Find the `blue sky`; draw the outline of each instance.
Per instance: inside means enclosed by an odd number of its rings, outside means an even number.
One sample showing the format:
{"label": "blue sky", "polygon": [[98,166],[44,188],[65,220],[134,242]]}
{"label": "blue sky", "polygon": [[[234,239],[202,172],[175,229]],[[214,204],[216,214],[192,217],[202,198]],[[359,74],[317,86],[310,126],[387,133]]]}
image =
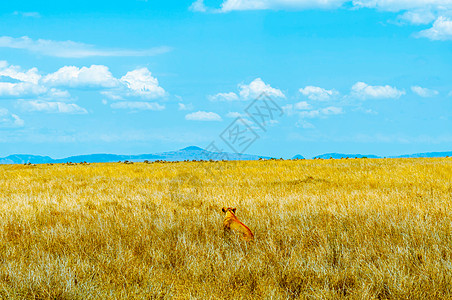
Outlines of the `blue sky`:
{"label": "blue sky", "polygon": [[[284,157],[301,154],[307,157],[329,152],[375,154],[384,156],[419,152],[452,150],[452,0],[358,0],[354,1],[320,0],[128,1],[84,1],[49,1],[3,1],[0,6],[0,157],[20,153],[47,155],[56,158],[80,154],[101,153],[134,154],[160,152],[195,145],[205,148],[212,142],[225,151],[231,151],[220,135],[238,116],[259,136],[247,149],[247,153]],[[244,111],[263,91],[285,112],[261,128]]]}

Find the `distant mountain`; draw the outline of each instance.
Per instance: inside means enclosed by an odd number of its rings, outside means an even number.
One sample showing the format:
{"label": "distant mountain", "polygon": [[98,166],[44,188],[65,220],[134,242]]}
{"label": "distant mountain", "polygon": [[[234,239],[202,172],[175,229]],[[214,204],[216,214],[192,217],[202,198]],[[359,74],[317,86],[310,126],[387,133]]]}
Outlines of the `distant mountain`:
{"label": "distant mountain", "polygon": [[176,151],[172,151],[153,154],[129,155],[101,154],[82,155],[69,157],[60,159],[53,159],[47,156],[21,155],[11,155],[4,158],[0,158],[0,164],[23,164],[28,163],[35,164],[58,163],[65,163],[69,162],[76,163],[86,162],[91,163],[103,163],[123,161],[142,162],[146,160],[151,161],[162,160],[166,161],[203,160],[258,160],[259,158],[270,159],[269,157],[254,155],[231,153],[224,152],[218,153],[208,151],[196,146],[191,146]]}
{"label": "distant mountain", "polygon": [[350,154],[332,153],[326,153],[328,154],[324,154],[313,157],[315,159],[327,159],[334,158],[332,159],[351,158],[365,158],[363,157],[370,158],[380,158],[380,157],[373,155],[368,155],[354,154]]}
{"label": "distant mountain", "polygon": [[26,155],[12,155],[2,158],[0,158],[0,164],[22,164],[30,162],[33,163],[49,163],[53,161],[52,157],[46,156]]}
{"label": "distant mountain", "polygon": [[[142,162],[146,160],[151,161],[161,160],[165,161],[204,160],[247,160],[270,159],[270,157],[256,155],[221,152],[211,152],[196,146],[191,146],[175,151],[164,152],[153,154],[129,155],[101,154],[81,155],[58,159],[53,159],[48,156],[26,155],[11,155],[0,159],[0,164],[24,164],[28,163],[35,164],[58,163],[64,163],[68,162],[77,163],[83,162],[94,163],[102,163],[123,161]],[[358,158],[382,158],[375,155],[352,154],[330,153],[315,156],[314,159],[323,159]],[[390,158],[406,158],[429,157],[452,157],[452,151],[446,152],[433,152],[412,154],[408,155],[393,156]],[[302,155],[298,154],[291,159],[305,159]]]}
{"label": "distant mountain", "polygon": [[[313,159],[327,159],[331,158],[335,159],[346,158],[383,158],[375,155],[349,154],[333,153],[327,153],[325,154],[324,154],[313,157]],[[396,156],[387,156],[390,158],[419,158],[440,157],[452,157],[452,151],[447,151],[449,152],[433,152],[423,153],[411,154]]]}
{"label": "distant mountain", "polygon": [[73,156],[62,159],[55,159],[52,163],[64,163],[68,162],[79,163],[84,162],[95,163],[103,163],[112,162],[125,161],[125,160],[137,162],[139,161],[163,159],[163,157],[156,155],[152,154],[132,155],[125,155],[103,154],[90,154],[92,155],[87,155]]}
{"label": "distant mountain", "polygon": [[198,160],[253,160],[257,160],[260,158],[266,159],[270,159],[270,157],[267,157],[255,155],[243,154],[223,152],[212,152],[208,151],[196,146],[191,146],[175,151],[157,153],[156,155],[163,157],[163,160],[170,161]]}
{"label": "distant mountain", "polygon": [[410,158],[427,157],[425,158],[432,157],[448,157],[446,156],[452,157],[452,151],[447,151],[449,152],[428,152],[424,153],[410,154],[391,157],[392,158]]}

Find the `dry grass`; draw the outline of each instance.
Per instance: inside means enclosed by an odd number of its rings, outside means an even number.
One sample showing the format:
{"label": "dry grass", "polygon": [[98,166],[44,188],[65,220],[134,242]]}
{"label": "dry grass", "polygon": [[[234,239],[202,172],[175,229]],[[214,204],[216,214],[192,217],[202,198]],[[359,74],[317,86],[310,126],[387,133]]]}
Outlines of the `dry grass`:
{"label": "dry grass", "polygon": [[[260,298],[269,299],[305,298],[314,299],[401,299],[452,298],[452,158],[437,159],[385,159],[227,162],[208,162],[136,164],[109,164],[36,166],[6,165],[0,167],[0,299],[153,299],[157,298],[236,299]],[[255,232],[256,243],[248,244],[225,237],[222,228],[222,206],[237,207],[237,217]]]}

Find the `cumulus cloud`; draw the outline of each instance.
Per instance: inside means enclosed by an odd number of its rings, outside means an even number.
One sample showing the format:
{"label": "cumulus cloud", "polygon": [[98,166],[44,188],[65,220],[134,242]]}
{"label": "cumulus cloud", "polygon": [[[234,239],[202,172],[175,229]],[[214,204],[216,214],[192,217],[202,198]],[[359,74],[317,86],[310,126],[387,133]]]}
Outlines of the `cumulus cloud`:
{"label": "cumulus cloud", "polygon": [[411,89],[413,92],[422,97],[426,97],[425,98],[429,97],[433,97],[439,94],[439,92],[435,90],[421,87],[419,86],[412,86]]}
{"label": "cumulus cloud", "polygon": [[68,92],[49,87],[41,83],[42,76],[38,72],[37,68],[32,68],[28,70],[24,70],[19,66],[10,65],[5,61],[0,61],[0,80],[4,77],[17,82],[8,82],[0,81],[0,97],[5,98],[19,98],[40,97],[48,99],[56,99],[69,98],[70,96]]}
{"label": "cumulus cloud", "polygon": [[126,98],[135,97],[147,100],[165,97],[168,93],[160,86],[158,81],[147,68],[140,68],[127,72],[125,75],[118,79],[114,77],[106,66],[98,65],[93,65],[89,68],[85,67],[79,68],[71,66],[62,68],[56,72],[48,75],[44,78],[44,82],[51,85],[71,87],[96,87],[102,89],[101,94],[113,100],[123,100]]}
{"label": "cumulus cloud", "polygon": [[185,118],[186,120],[195,121],[222,121],[222,118],[217,114],[213,112],[197,111],[198,112],[191,113],[186,115]]}
{"label": "cumulus cloud", "polygon": [[307,86],[304,88],[299,89],[299,92],[310,99],[311,100],[325,101],[329,100],[334,96],[338,95],[339,93],[335,90],[334,89],[330,90],[324,89],[320,87],[312,86]]}
{"label": "cumulus cloud", "polygon": [[48,90],[47,88],[39,85],[27,82],[9,83],[11,82],[0,82],[0,97],[5,98],[29,97],[41,95],[47,92]]}
{"label": "cumulus cloud", "polygon": [[112,57],[137,56],[152,56],[165,53],[171,51],[170,47],[165,46],[142,50],[118,49],[101,49],[92,45],[71,41],[57,41],[41,39],[34,40],[26,36],[16,38],[8,36],[0,36],[0,48],[4,48],[21,49],[42,55],[67,58],[80,58],[97,56]]}
{"label": "cumulus cloud", "polygon": [[365,100],[366,99],[380,99],[391,98],[395,99],[405,94],[405,91],[399,90],[396,88],[388,85],[382,86],[372,86],[367,84],[363,82],[358,82],[352,86],[351,93],[352,96]]}
{"label": "cumulus cloud", "polygon": [[230,92],[228,93],[219,93],[215,95],[209,95],[208,98],[211,101],[234,101],[239,100],[239,96],[235,93],[234,92]]}
{"label": "cumulus cloud", "polygon": [[160,111],[165,109],[165,106],[161,105],[157,103],[144,102],[136,101],[137,102],[129,101],[120,101],[122,102],[117,102],[110,104],[111,108],[116,109],[124,109],[141,110],[145,110]]}
{"label": "cumulus cloud", "polygon": [[[160,98],[166,96],[166,92],[159,84],[157,78],[153,77],[150,71],[146,68],[141,68],[128,72],[122,77],[118,79],[113,76],[108,67],[101,65],[92,65],[88,67],[65,66],[53,73],[43,76],[41,76],[36,68],[24,71],[20,67],[7,65],[7,62],[0,61],[0,77],[6,77],[10,79],[17,80],[19,82],[4,82],[0,81],[0,97],[7,98],[23,98],[38,97],[38,100],[66,100],[71,97],[68,91],[55,88],[55,87],[76,88],[93,88],[102,89],[101,93],[113,100],[122,100],[125,98],[129,99],[134,97],[146,100]],[[152,103],[138,105],[134,101],[129,101],[129,104],[113,105],[112,108],[149,109],[158,110],[160,107]],[[54,110],[55,103],[47,109],[47,111]],[[30,109],[33,111],[43,111],[46,109]],[[31,103],[36,107],[37,103]]]}
{"label": "cumulus cloud", "polygon": [[24,70],[19,66],[10,65],[5,61],[0,61],[0,76],[7,77],[18,80],[18,81],[27,82],[31,83],[36,84],[38,83],[41,77],[41,76],[38,72],[38,68],[32,68],[28,70]]}
{"label": "cumulus cloud", "polygon": [[96,87],[107,88],[119,86],[119,81],[111,73],[108,67],[101,65],[92,65],[89,67],[85,67],[79,68],[75,66],[64,66],[57,71],[46,76],[42,80],[43,83],[50,86],[82,87]]}
{"label": "cumulus cloud", "polygon": [[[100,65],[93,65],[89,67],[64,66],[55,72],[41,77],[36,67],[25,71],[20,66],[13,66],[4,61],[0,61],[0,97],[14,99],[35,98],[34,101],[22,101],[20,105],[24,110],[31,111],[61,113],[87,113],[87,111],[74,104],[65,103],[60,101],[66,101],[72,97],[67,90],[62,90],[55,87],[76,88],[93,88],[102,89],[101,93],[107,96],[111,99],[118,100],[128,99],[128,101],[121,104],[112,104],[111,108],[120,109],[161,110],[165,107],[157,103],[137,102],[129,98],[138,98],[145,101],[166,96],[166,91],[160,86],[158,81],[147,68],[139,68],[129,72],[119,79],[115,78],[106,66]],[[10,81],[2,81],[3,76]]]}
{"label": "cumulus cloud", "polygon": [[61,102],[51,102],[39,100],[30,100],[32,101],[19,100],[18,105],[22,110],[32,112],[58,113],[75,114],[84,114],[88,113],[87,110],[77,105],[77,104]]}
{"label": "cumulus cloud", "polygon": [[138,96],[149,99],[164,97],[166,94],[165,90],[161,87],[159,85],[157,78],[153,77],[150,71],[146,68],[141,68],[134,70],[127,73],[119,80],[127,86],[128,90],[126,93],[128,95]]}
{"label": "cumulus cloud", "polygon": [[416,37],[423,37],[427,38],[431,40],[438,40],[443,41],[448,40],[452,40],[452,20],[443,16],[439,16],[436,20],[431,28],[421,31],[417,34],[416,33]]}
{"label": "cumulus cloud", "polygon": [[24,126],[24,122],[20,117],[15,114],[10,113],[8,109],[2,108],[0,108],[0,128],[13,128],[22,127]]}
{"label": "cumulus cloud", "polygon": [[267,84],[260,78],[257,78],[248,84],[243,84],[245,83],[238,84],[238,93],[232,92],[223,93],[219,93],[214,95],[209,95],[207,98],[211,101],[234,101],[243,100],[243,101],[256,99],[264,93],[268,96],[272,98],[284,98],[286,97],[282,91],[278,89],[274,88]]}
{"label": "cumulus cloud", "polygon": [[257,98],[263,93],[270,97],[281,98],[285,98],[285,96],[281,90],[274,88],[267,84],[260,78],[257,78],[249,84],[239,84],[239,94],[241,98],[246,100],[253,99]]}

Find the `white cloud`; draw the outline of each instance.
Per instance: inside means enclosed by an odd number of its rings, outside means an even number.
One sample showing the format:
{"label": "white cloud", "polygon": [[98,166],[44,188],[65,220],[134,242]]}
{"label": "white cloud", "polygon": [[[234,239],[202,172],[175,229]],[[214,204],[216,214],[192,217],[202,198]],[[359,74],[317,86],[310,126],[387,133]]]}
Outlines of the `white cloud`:
{"label": "white cloud", "polygon": [[[296,10],[319,9],[332,9],[345,8],[355,10],[363,8],[368,8],[380,11],[401,12],[402,14],[398,16],[398,19],[416,25],[431,23],[436,17],[443,18],[452,14],[452,0],[223,0],[219,8],[207,8],[202,0],[196,0],[190,7],[191,11],[209,12],[226,13],[234,11],[257,10]],[[431,39],[444,40],[451,39],[450,26],[446,23],[444,19],[439,19],[439,22],[431,30],[423,31],[419,34]]]}
{"label": "white cloud", "polygon": [[157,78],[153,77],[150,71],[146,68],[140,68],[129,72],[118,80],[114,79],[109,79],[108,82],[112,83],[116,82],[118,85],[116,87],[102,91],[103,92],[100,93],[113,100],[123,100],[124,98],[137,97],[144,99],[153,99],[165,97],[167,94],[165,90],[160,86]]}
{"label": "white cloud", "polygon": [[[322,108],[316,109],[312,109],[311,105],[305,101],[303,101],[293,104],[288,104],[282,107],[283,109],[288,116],[294,115],[298,116],[302,119],[309,118],[314,118],[325,117],[331,115],[336,115],[344,113],[341,107],[330,106]],[[314,128],[309,126],[313,124],[305,124],[302,126],[303,121],[301,121],[295,125],[305,128]]]}
{"label": "white cloud", "polygon": [[413,92],[422,97],[433,97],[439,94],[438,91],[432,89],[424,88],[423,88],[419,86],[412,86],[411,89]]}
{"label": "white cloud", "polygon": [[226,116],[229,118],[232,118],[245,117],[244,115],[238,112],[228,112]]}
{"label": "white cloud", "polygon": [[114,49],[99,49],[92,45],[70,41],[57,41],[41,39],[34,40],[26,36],[18,38],[3,36],[0,39],[0,47],[7,48],[28,50],[28,51],[39,54],[49,56],[69,58],[80,58],[96,56],[113,57],[136,56],[152,56],[165,53],[171,51],[171,47],[162,46],[144,50]]}
{"label": "white cloud", "polygon": [[376,99],[391,98],[395,99],[405,94],[405,91],[399,90],[396,88],[388,85],[382,86],[372,86],[367,84],[363,82],[358,82],[352,86],[351,93],[352,96],[362,99]]}
{"label": "white cloud", "polygon": [[116,102],[111,104],[111,108],[116,109],[124,109],[141,110],[145,110],[160,111],[165,109],[165,106],[161,105],[157,103],[143,102],[136,102],[122,101],[120,102]]}
{"label": "white cloud", "polygon": [[197,111],[198,112],[191,113],[186,115],[185,118],[186,120],[197,121],[222,121],[222,118],[217,114],[213,112]]}
{"label": "white cloud", "polygon": [[[419,10],[423,9],[440,10],[450,9],[452,6],[451,0],[352,0],[354,1],[346,0],[223,0],[219,10],[213,10],[217,12],[226,12],[246,10],[264,10],[268,9],[277,10],[283,9],[292,10],[319,9],[336,9],[347,5],[354,9],[363,8],[373,8],[382,11],[391,11],[395,12],[407,10]],[[202,8],[197,11],[209,11],[201,0],[196,0],[191,7],[192,11],[195,6]]]}
{"label": "white cloud", "polygon": [[288,104],[282,107],[282,108],[288,115],[292,115],[297,113],[298,111],[303,110],[308,110],[312,109],[312,106],[308,103],[306,101],[302,101],[294,104]]}
{"label": "white cloud", "polygon": [[239,100],[239,98],[237,94],[233,92],[228,92],[230,93],[219,93],[215,95],[209,95],[208,98],[211,101],[232,101]]}
{"label": "white cloud", "polygon": [[342,108],[340,107],[329,106],[329,107],[324,108],[320,110],[320,113],[324,115],[335,115],[342,114],[343,112]]}
{"label": "white cloud", "polygon": [[9,83],[11,82],[0,82],[0,97],[8,98],[27,97],[39,95],[46,93],[48,89],[45,87],[31,83],[27,82]]}
{"label": "white cloud", "polygon": [[25,82],[29,82],[34,84],[38,83],[41,77],[38,72],[38,68],[32,68],[24,72],[20,66],[9,65],[6,61],[0,61],[0,76],[8,77],[20,81]]}
{"label": "white cloud", "polygon": [[204,0],[195,0],[197,1],[193,2],[189,8],[189,10],[196,12],[206,12],[207,10],[207,9],[204,3]]}
{"label": "white cloud", "polygon": [[340,107],[329,106],[329,107],[319,109],[315,110],[303,111],[298,112],[298,115],[303,118],[309,118],[324,117],[330,115],[335,115],[342,114],[344,110]]}
{"label": "white cloud", "polygon": [[[158,81],[147,68],[142,68],[131,71],[119,79],[115,78],[106,66],[100,65],[94,65],[87,67],[66,66],[51,74],[42,77],[36,68],[24,71],[19,66],[10,66],[6,61],[0,61],[0,77],[6,77],[19,82],[6,82],[0,81],[0,97],[7,98],[19,98],[18,104],[24,111],[38,112],[84,114],[87,110],[73,103],[66,103],[71,97],[68,91],[55,88],[54,86],[61,86],[73,88],[89,88],[94,87],[102,89],[101,93],[115,100],[129,99],[135,97],[147,100],[166,96],[165,90],[159,86]],[[117,109],[154,110],[163,110],[165,107],[157,103],[153,103],[134,101],[127,101],[119,103],[113,103],[110,108]],[[26,101],[22,99],[34,97],[34,101]]]}
{"label": "white cloud", "polygon": [[40,98],[50,100],[60,100],[69,99],[71,96],[69,92],[64,90],[60,90],[55,88],[50,88],[47,92],[47,93],[43,95],[42,94]]}
{"label": "white cloud", "polygon": [[313,123],[308,122],[305,120],[301,120],[297,121],[295,125],[296,127],[300,127],[306,129],[311,129],[316,127],[312,124]]}
{"label": "white cloud", "polygon": [[421,31],[417,34],[416,33],[416,37],[423,37],[427,38],[431,40],[442,40],[440,41],[448,40],[452,40],[452,20],[443,16],[439,16],[436,20],[431,28]]}
{"label": "white cloud", "polygon": [[119,86],[119,80],[113,77],[113,76],[107,67],[102,65],[92,65],[89,67],[85,67],[79,68],[75,66],[64,66],[57,71],[46,76],[42,80],[43,83],[50,86],[83,87],[98,87],[109,88]]}
{"label": "white cloud", "polygon": [[260,78],[257,78],[247,85],[242,83],[238,85],[238,93],[233,92],[221,93],[216,94],[207,96],[210,101],[234,101],[243,100],[243,101],[256,99],[264,93],[271,98],[285,98],[285,96],[281,90],[274,88],[267,84]]}
{"label": "white cloud", "polygon": [[270,97],[281,98],[285,98],[285,96],[281,90],[274,88],[272,88],[269,84],[265,84],[261,78],[257,78],[247,85],[245,84],[239,84],[239,94],[241,98],[245,100],[254,99],[258,97],[263,93]]}
{"label": "white cloud", "polygon": [[305,101],[301,101],[301,102],[296,103],[294,106],[295,109],[300,110],[306,110],[311,109],[311,105]]}
{"label": "white cloud", "polygon": [[332,99],[330,98],[339,94],[335,89],[330,90],[324,89],[320,87],[312,86],[306,86],[305,88],[301,88],[300,87],[299,92],[305,96],[306,96],[311,100],[326,101]]}
{"label": "white cloud", "polygon": [[298,115],[302,118],[315,118],[320,116],[320,110],[313,110],[309,111],[303,111],[298,113]]}
{"label": "white cloud", "polygon": [[238,10],[253,10],[276,9],[308,9],[319,8],[324,9],[333,8],[337,8],[343,5],[346,1],[342,0],[319,0],[315,1],[311,0],[225,0],[221,5],[220,12],[228,12]]}
{"label": "white cloud", "polygon": [[369,8],[373,8],[384,11],[391,11],[396,12],[404,10],[429,9],[437,9],[435,10],[450,8],[452,7],[452,2],[449,0],[353,0],[353,6],[358,8],[362,7]]}
{"label": "white cloud", "polygon": [[417,25],[428,24],[435,20],[435,14],[429,10],[415,10],[413,11],[407,11],[398,17],[401,20],[406,21],[412,24]]}
{"label": "white cloud", "polygon": [[44,86],[26,82],[11,83],[9,82],[0,82],[0,98],[23,98],[38,97],[44,99],[50,100],[61,99],[66,99],[70,98],[69,92],[52,88],[48,88]]}
{"label": "white cloud", "polygon": [[[97,88],[102,90],[100,93],[114,100],[122,100],[125,98],[137,97],[146,100],[160,98],[166,96],[166,91],[160,86],[158,81],[147,68],[141,68],[128,72],[124,76],[119,79],[114,77],[107,66],[101,65],[92,65],[88,67],[65,66],[53,73],[43,76],[40,75],[36,67],[28,70],[23,70],[18,66],[13,66],[4,61],[0,61],[0,80],[4,77],[10,78],[8,82],[0,81],[0,97],[15,98],[20,98],[39,97],[40,100],[60,100],[70,98],[70,95],[68,91],[57,89],[54,87],[79,88]],[[9,82],[12,80],[17,82]]]}
{"label": "white cloud", "polygon": [[0,77],[6,77],[19,82],[4,82],[0,81],[0,97],[15,98],[39,97],[49,99],[56,99],[69,98],[70,94],[66,91],[60,90],[46,86],[41,83],[42,76],[38,72],[37,68],[32,68],[28,70],[24,70],[19,66],[10,65],[5,61],[0,61]]}
{"label": "white cloud", "polygon": [[138,96],[149,99],[164,97],[166,94],[165,90],[161,87],[159,85],[157,78],[153,77],[150,71],[146,68],[140,68],[126,73],[120,80],[127,86],[128,90],[126,93],[126,95]]}
{"label": "white cloud", "polygon": [[190,104],[186,104],[182,103],[179,102],[178,105],[178,110],[182,111],[186,111],[193,110],[193,106],[190,102]]}
{"label": "white cloud", "polygon": [[77,105],[72,103],[58,102],[51,102],[39,100],[30,100],[32,101],[18,100],[18,104],[20,108],[26,111],[33,112],[59,113],[76,114],[84,114],[88,113],[87,110]]}
{"label": "white cloud", "polygon": [[4,108],[0,108],[0,128],[13,128],[22,127],[24,126],[24,122],[20,117],[15,114],[10,113],[9,110],[8,110]]}

